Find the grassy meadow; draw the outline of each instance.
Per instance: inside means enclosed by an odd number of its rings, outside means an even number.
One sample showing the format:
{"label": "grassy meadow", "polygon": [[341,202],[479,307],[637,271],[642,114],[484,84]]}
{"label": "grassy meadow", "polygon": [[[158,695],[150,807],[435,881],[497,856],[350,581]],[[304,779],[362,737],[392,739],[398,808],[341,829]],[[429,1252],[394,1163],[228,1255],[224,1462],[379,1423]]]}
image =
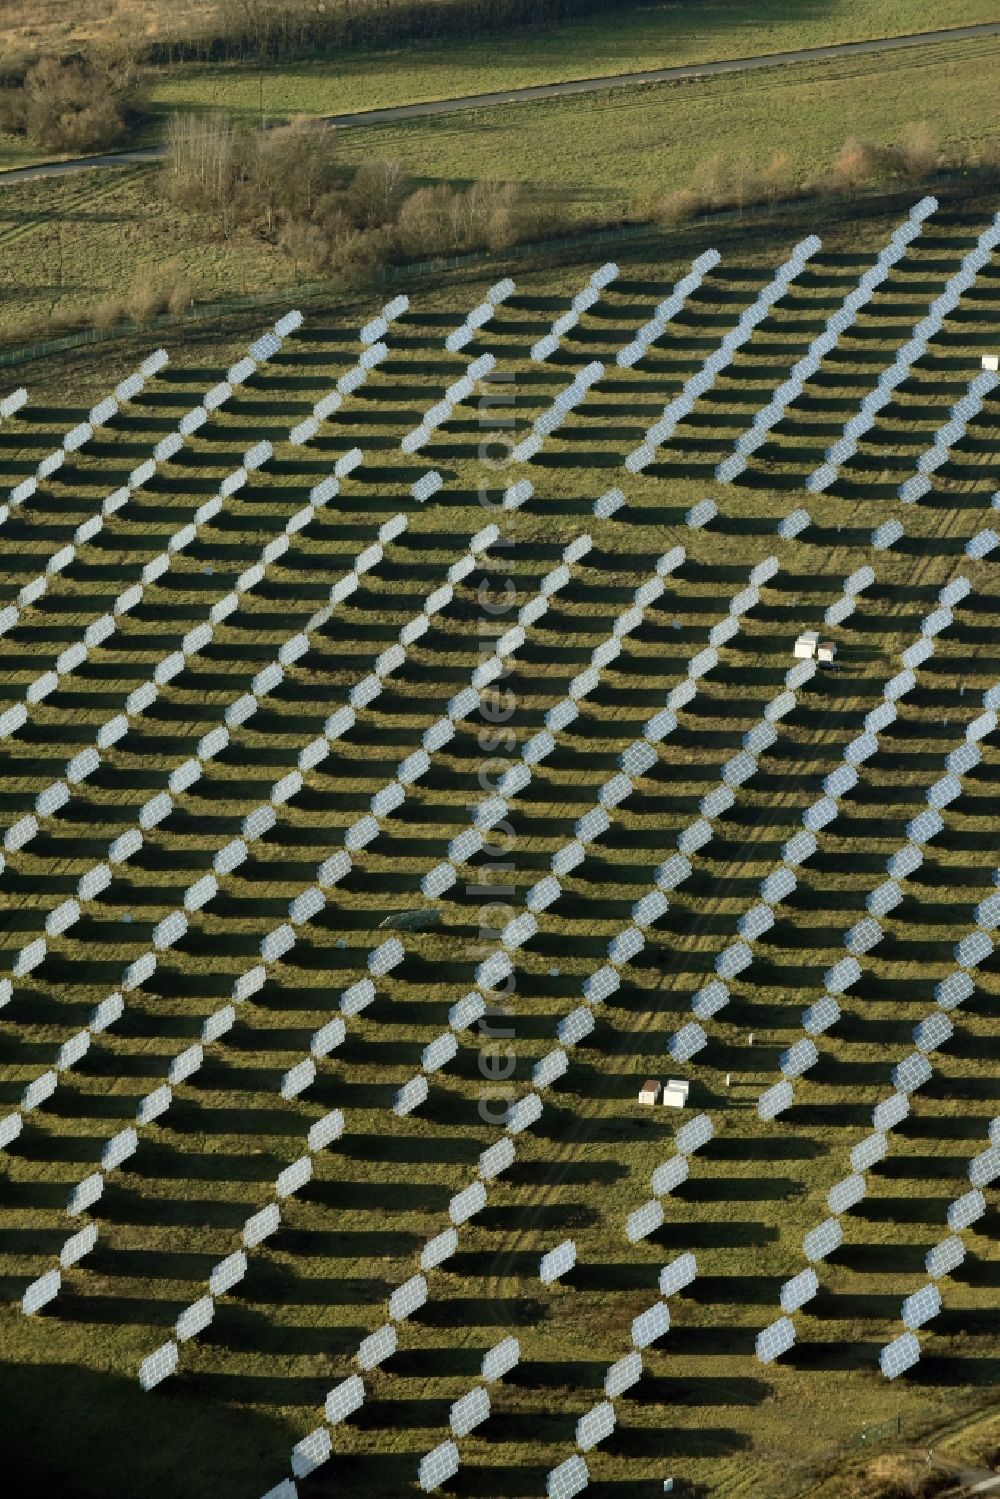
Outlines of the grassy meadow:
{"label": "grassy meadow", "polygon": [[[397,1119],[391,1102],[474,979],[482,898],[462,888],[501,875],[480,855],[443,899],[437,930],[400,934],[406,954],[298,1099],[283,1099],[279,1084],[360,977],[387,915],[426,903],[418,888],[480,798],[481,718],[466,719],[272,974],[107,1185],[94,1214],[101,1237],[42,1315],[24,1319],[17,1302],[84,1218],[67,1219],[66,1196],[257,957],[259,944],[477,666],[481,582],[528,602],[574,537],[594,542],[528,635],[510,675],[513,741],[523,747],[666,550],[683,543],[688,556],[510,809],[515,910],[761,559],[781,564],[643,777],[515,958],[513,1085],[520,1097],[613,937],[784,677],[797,631],[814,626],[861,563],[877,573],[837,638],[838,669],[815,676],[680,888],[545,1102],[451,1259],[428,1273],[429,1302],[399,1329],[399,1351],[369,1375],[365,1407],[333,1432],[334,1457],[298,1487],[302,1499],[415,1495],[418,1458],[448,1436],[449,1405],[476,1384],[482,1353],[510,1333],[521,1341],[520,1367],[490,1389],[492,1416],[460,1445],[462,1466],[448,1493],[519,1499],[544,1493],[546,1470],[572,1454],[576,1419],[599,1399],[606,1365],[628,1352],[632,1319],[655,1299],[659,1267],[691,1250],[699,1278],[671,1303],[672,1329],[643,1355],[645,1377],[617,1403],[617,1432],[586,1456],[596,1499],[651,1499],[674,1474],[688,1494],[792,1499],[855,1466],[864,1429],[899,1416],[906,1447],[938,1442],[963,1461],[986,1450],[999,1356],[995,1190],[927,1329],[918,1368],[890,1385],[876,1366],[964,1176],[996,1107],[998,961],[989,958],[859,1206],[844,1218],[845,1244],[818,1268],[822,1292],[797,1318],[796,1350],[769,1367],[753,1359],[755,1334],[778,1315],[778,1293],[870,1118],[993,878],[1000,751],[993,735],[898,905],[787,1115],[765,1125],[754,1107],[895,848],[997,676],[995,562],[964,559],[965,541],[989,523],[1000,439],[994,394],[918,506],[900,506],[895,493],[977,369],[1000,308],[1000,275],[987,268],[827,495],[806,495],[802,482],[993,214],[988,204],[936,215],[735,487],[716,484],[713,471],[895,227],[874,221],[839,228],[642,477],[625,474],[623,458],[767,281],[791,242],[726,255],[647,359],[623,372],[612,361],[687,264],[630,264],[545,364],[529,348],[586,282],[592,265],[530,275],[461,355],[443,345],[484,287],[429,287],[388,334],[390,357],[304,448],[284,439],[358,355],[357,330],[375,308],[353,302],[312,310],[302,330],[78,554],[6,639],[6,701],[14,701],[213,492],[252,441],[271,438],[275,459],[232,497],[104,644],[2,744],[2,823],[8,828],[281,530],[342,453],[358,444],[366,458],[223,625],[0,876],[2,972],[156,791],[397,511],[410,523],[274,691],[71,929],[16,989],[2,1016],[0,1103],[5,1116],[228,841],[491,517],[513,544],[472,571],[369,705],[189,929],[5,1153],[0,1258],[4,1460],[42,1491],[99,1499],[150,1499],[183,1483],[189,1499],[244,1499],[286,1476],[289,1445],[322,1423],[323,1401],[374,1328],[498,1132],[479,1117],[481,1036],[465,1030],[421,1109]],[[691,1064],[671,1063],[665,1048],[765,877],[948,581],[961,573],[973,587],[818,848]],[[184,344],[163,334],[172,364],[8,522],[0,600],[5,605],[262,329]],[[398,441],[478,353],[495,353],[518,436],[587,361],[602,359],[607,374],[527,469],[536,493],[516,514],[485,513],[476,491],[509,481],[483,469],[481,389],[410,458]],[[338,1107],[345,1135],[326,1150],[206,1332],[181,1346],[179,1374],[144,1396],[135,1375],[296,1156],[311,1122]],[[150,345],[135,339],[23,370],[32,402],[0,432],[0,476],[13,487]],[[680,1073],[716,1128],[652,1237],[630,1244],[623,1227],[672,1149],[677,1116],[636,1106],[640,1079]],[[571,1236],[579,1263],[561,1285],[540,1283],[539,1256]],[[629,498],[617,519],[596,520],[592,502],[613,483]],[[893,515],[906,527],[897,547],[873,554],[871,530]],[[704,531],[685,526],[687,507],[710,495],[721,513]],[[433,466],[446,487],[420,508],[408,487]],[[812,522],[795,541],[777,537],[779,519],[805,504]],[[74,1440],[43,1440],[53,1404]]]}
{"label": "grassy meadow", "polygon": [[[786,152],[798,180],[823,179],[849,129],[880,145],[897,141],[916,120],[925,120],[945,154],[973,159],[995,156],[999,138],[982,109],[983,90],[1000,77],[1000,38],[916,48],[882,57],[856,57],[833,63],[796,65],[754,74],[474,111],[393,126],[343,132],[341,148],[346,170],[373,158],[400,162],[415,183],[496,178],[523,183],[568,224],[614,221],[697,178],[699,164],[719,154],[737,182],[760,171],[775,153]],[[137,277],[159,280],[166,265],[178,268],[198,300],[216,300],[295,283],[297,267],[279,247],[244,235],[218,241],[206,219],[163,202],[157,166],[6,186],[0,194],[0,309],[7,338],[29,339],[57,320],[84,319],[99,301]]]}
{"label": "grassy meadow", "polygon": [[[161,137],[166,116],[174,110],[223,111],[246,124],[258,124],[262,111],[269,120],[374,109],[519,87],[841,43],[993,21],[997,18],[991,0],[951,0],[946,16],[929,0],[806,0],[792,7],[780,0],[653,0],[647,5],[609,6],[608,15],[491,39],[487,48],[478,42],[418,43],[395,50],[261,66],[253,61],[216,66],[192,64],[149,69],[150,118],[140,137],[149,143]],[[0,26],[0,48],[8,58],[23,50],[107,40],[112,31],[136,41],[184,33],[205,9],[163,4],[161,0],[99,0],[41,15],[32,0],[33,26],[16,3]],[[0,172],[58,155],[0,134]]]}

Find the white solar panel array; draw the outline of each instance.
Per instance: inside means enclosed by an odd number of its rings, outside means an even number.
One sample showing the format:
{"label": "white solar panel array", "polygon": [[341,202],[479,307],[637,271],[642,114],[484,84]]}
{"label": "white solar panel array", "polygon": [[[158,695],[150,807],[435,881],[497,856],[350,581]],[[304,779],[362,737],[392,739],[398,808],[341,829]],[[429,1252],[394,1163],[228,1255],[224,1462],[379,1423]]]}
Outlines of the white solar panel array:
{"label": "white solar panel array", "polygon": [[[908,1115],[907,1095],[930,1080],[932,1069],[925,1053],[945,1043],[952,1035],[952,1025],[940,1009],[917,1024],[913,1035],[919,1049],[892,1068],[892,1080],[895,1091],[873,1108],[875,1132],[851,1152],[852,1175],[831,1188],[827,1204],[834,1218],[825,1220],[805,1236],[804,1249],[808,1259],[815,1260],[830,1252],[829,1248],[818,1251],[823,1234],[829,1235],[837,1217],[848,1211],[864,1197],[866,1189],[865,1174],[885,1156],[887,1149],[887,1132],[903,1121]],[[961,987],[961,998],[966,998],[971,991]],[[838,1226],[839,1237],[833,1247],[837,1247],[843,1236]],[[785,1313],[793,1310],[782,1302]]]}
{"label": "white solar panel array", "polygon": [[400,443],[403,453],[412,454],[425,445],[434,431],[451,419],[455,406],[467,401],[479,381],[487,379],[496,367],[495,357],[488,353],[471,361],[467,366],[465,373],[448,387],[443,398],[425,412],[418,426],[405,434]]}
{"label": "white solar panel array", "polygon": [[[757,413],[751,426],[737,438],[733,452],[716,467],[715,477],[722,482],[732,482],[746,469],[748,456],[765,442],[768,434],[783,418],[787,409],[802,393],[806,382],[816,374],[826,356],[835,348],[844,334],[852,327],[879,287],[888,278],[890,266],[903,257],[910,242],[920,233],[926,212],[923,206],[935,200],[925,199],[923,205],[916,205],[906,222],[895,231],[888,246],[881,251],[875,264],[861,276],[857,286],[845,298],[840,308],[830,315],[823,331],[813,339],[808,353],[792,367],[787,378],[773,393],[770,404]],[[852,439],[846,437],[826,454],[828,460],[842,452],[841,463],[853,454]]]}
{"label": "white solar panel array", "polygon": [[[235,726],[256,711],[258,699],[280,684],[284,672],[280,662],[295,660],[309,648],[308,635],[299,634],[280,649],[279,660],[255,675],[253,694],[246,695],[225,711],[226,724]],[[150,682],[131,693],[126,705],[130,713],[143,712],[155,699],[158,680],[169,680],[175,670],[163,677],[162,666],[173,663],[181,670],[187,657],[211,639],[210,626],[202,626],[185,637],[185,650],[164,658]],[[246,842],[262,837],[275,823],[273,808],[264,807],[249,815],[244,824],[244,838],[226,846],[216,856],[216,871],[227,873],[246,858]],[[287,534],[264,548],[262,563],[244,573],[240,581],[254,587],[287,547]],[[107,855],[111,865],[131,857],[142,847],[142,834],[138,829],[114,839]],[[18,977],[42,963],[46,953],[45,939],[36,939],[19,952],[13,967]],[[171,797],[161,792],[140,811],[140,826],[149,830],[172,811]],[[110,870],[101,864],[81,878],[81,895],[95,899],[110,881]],[[218,885],[203,876],[184,897],[187,909],[199,909],[217,893]],[[95,750],[73,758],[67,769],[67,780],[75,781],[96,769],[100,759]],[[211,759],[228,742],[228,731],[220,727],[204,737],[199,746],[199,760]],[[279,779],[272,791],[272,800],[279,805],[302,788],[300,772]],[[356,586],[358,574],[382,560],[382,539],[357,557],[353,573],[346,575]],[[7,831],[6,848],[21,846],[39,830],[34,817]],[[153,952],[128,969],[129,988],[150,978],[157,962]],[[299,757],[300,765],[312,767],[329,751],[324,739],[305,746]],[[476,556],[496,539],[497,529],[493,525],[476,534],[469,543],[469,555]],[[50,816],[68,800],[68,791],[57,782],[41,811]],[[406,529],[406,517],[398,516],[383,525],[378,535],[388,543]],[[98,733],[98,744],[113,743],[127,731],[129,719],[122,715],[111,721],[115,734]],[[382,654],[376,670],[396,670],[406,655],[397,647]],[[324,481],[312,491],[318,507],[337,491],[336,479]],[[288,946],[272,935],[266,939],[268,957],[279,958]],[[340,737],[354,719],[334,724],[336,713],[327,723],[328,737]],[[188,786],[201,775],[200,766],[189,760],[185,776]],[[445,598],[438,589],[439,603],[446,603],[451,595],[450,588]]]}
{"label": "white solar panel array", "polygon": [[[135,400],[142,391],[148,378],[155,376],[168,362],[168,354],[161,348],[145,359],[135,372],[121,381],[115,390],[113,397],[107,397],[95,407],[88,422],[80,424],[67,433],[61,446],[53,450],[39,461],[34,474],[22,481],[9,492],[6,503],[0,506],[0,526],[6,523],[12,509],[16,509],[26,500],[36,493],[39,484],[62,467],[68,453],[77,450],[92,439],[95,428],[106,423],[121,405]],[[28,395],[19,391],[7,398],[0,410],[0,416],[10,416],[25,403]]]}
{"label": "white solar panel array", "polygon": [[514,448],[511,455],[515,462],[527,462],[540,452],[546,439],[562,426],[570,413],[585,399],[591,387],[603,377],[605,370],[600,361],[592,361],[578,372],[571,384],[557,394],[552,405],[534,420],[531,433]]}
{"label": "white solar panel array", "polygon": [[660,419],[649,429],[643,442],[626,457],[625,464],[630,473],[639,473],[655,461],[657,448],[670,440],[679,422],[689,415],[697,400],[714,385],[720,373],[730,365],[738,349],[751,339],[755,327],[765,320],[774,306],[787,292],[791,283],[803,270],[806,260],[820,248],[821,242],[816,236],[810,236],[795,247],[790,257],[776,272],[771,282],[761,290],[754,304],[743,312],[736,328],[727,333],[716,350],[706,358],[700,370],[686,381],[681,393],[666,406]]}
{"label": "white solar panel array", "polygon": [[597,301],[601,292],[617,278],[619,271],[616,265],[609,262],[593,274],[587,287],[574,298],[570,309],[554,321],[549,332],[536,341],[531,349],[531,359],[538,364],[546,361],[557,351],[564,337],[577,325],[580,315]]}
{"label": "white solar panel array", "polygon": [[936,1317],[942,1309],[943,1298],[937,1281],[950,1274],[963,1263],[966,1248],[958,1235],[975,1224],[985,1214],[987,1206],[982,1189],[995,1183],[1000,1177],[1000,1115],[988,1125],[989,1146],[970,1159],[966,1172],[973,1189],[964,1191],[951,1202],[947,1210],[947,1223],[953,1234],[928,1251],[925,1264],[932,1281],[905,1298],[900,1309],[901,1320],[908,1331],[886,1344],[880,1351],[880,1368],[886,1379],[894,1379],[919,1362],[921,1348],[914,1331]]}
{"label": "white solar panel array", "polygon": [[[841,1012],[832,996],[856,980],[859,970],[853,958],[844,961],[826,974],[827,995],[802,1014],[803,1029],[812,1036],[836,1023]],[[814,830],[828,823],[837,812],[837,799],[853,787],[857,778],[848,746],[843,764],[824,779],[824,793],[802,816],[807,833],[814,837]],[[725,949],[715,962],[721,980],[729,979],[746,967],[752,955],[747,944],[769,929],[770,923],[756,908],[741,919],[740,933],[743,940]],[[792,870],[815,851],[815,840],[810,848],[785,846],[782,862],[777,864],[762,884],[761,892],[778,898],[767,903],[778,904],[795,888]],[[670,1053],[676,1061],[687,1060],[704,1047],[708,1039],[700,1025],[688,1023],[669,1042]],[[791,1104],[794,1090],[786,1078],[760,1096],[759,1109],[762,1118],[772,1118]],[[701,990],[692,999],[693,1011],[714,1014],[726,1001],[722,995],[711,994],[708,1010]],[[871,582],[870,570],[860,569],[845,582],[845,595]],[[853,926],[844,937],[849,950],[871,935]],[[896,899],[887,887],[880,887],[881,894],[875,906],[890,910]],[[866,731],[877,749],[876,733],[883,725],[879,719]],[[792,1049],[791,1064],[797,1067],[808,1053]],[[669,870],[671,888],[678,883],[678,871]],[[902,687],[910,691],[916,682],[915,676]]]}
{"label": "white solar panel array", "polygon": [[[971,286],[979,270],[988,262],[991,252],[1000,241],[1000,227],[994,222],[980,235],[976,251],[965,257],[961,269],[950,278],[944,290],[931,304],[927,315],[915,324],[911,338],[897,349],[894,362],[882,371],[875,386],[862,399],[858,413],[845,424],[843,437],[828,451],[826,459],[807,479],[806,487],[815,492],[828,488],[836,479],[840,468],[856,451],[858,439],[875,424],[877,413],[892,401],[894,392],[907,379],[914,364],[926,352],[930,339],[940,332],[943,318],[957,307],[962,293]],[[931,483],[925,472],[918,471],[900,486],[899,497],[905,503],[914,503],[930,490]],[[970,389],[973,405],[967,408],[972,415],[976,396]]]}
{"label": "white solar panel array", "polygon": [[[25,703],[8,708],[0,717],[0,739],[22,728],[28,719],[27,707],[45,699],[59,686],[60,677],[77,669],[87,658],[90,651],[116,631],[115,617],[132,609],[142,600],[145,587],[170,570],[174,556],[190,547],[197,539],[201,528],[212,523],[224,508],[225,500],[244,486],[249,472],[270,461],[274,451],[270,442],[260,441],[246,451],[242,465],[224,478],[216,495],[199,507],[191,521],[178,528],[168,540],[166,549],[143,567],[139,583],[124,590],[116,601],[113,615],[106,615],[88,627],[81,640],[62,652],[53,670],[45,672],[26,688]],[[209,632],[200,644],[164,657],[154,671],[153,680],[130,695],[126,710],[141,714],[156,699],[157,689],[183,670],[184,658],[211,640],[210,627],[233,612],[239,603],[236,596],[260,584],[267,568],[288,549],[291,534],[312,518],[301,513],[286,526],[286,533],[265,546],[260,561],[240,575],[233,594],[219,600],[210,612],[208,625],[199,628]],[[104,501],[104,514],[122,507],[135,489],[147,484],[156,472],[158,461],[174,456],[184,440],[176,434],[169,452],[160,445],[160,458],[150,459],[133,470],[128,484]],[[49,561],[48,573],[60,570],[74,560],[75,548],[66,546]],[[44,590],[44,576],[22,590],[21,603],[34,603]],[[351,454],[337,462],[338,478],[357,466]],[[303,423],[289,433],[290,441],[306,442],[315,432],[303,435]],[[0,617],[0,625],[9,628],[17,622],[10,606]],[[310,501],[311,512],[325,502],[322,493]],[[89,540],[100,515],[85,523]],[[111,725],[98,732],[98,745],[102,748],[101,735]]]}
{"label": "white solar panel array", "polygon": [[445,340],[445,347],[450,352],[458,352],[476,337],[480,329],[492,320],[498,307],[514,293],[515,285],[511,279],[505,278],[492,286],[485,295],[484,301],[469,312],[461,325],[448,334]]}
{"label": "white solar panel array", "polygon": [[[932,446],[923,452],[917,462],[917,474],[925,478],[948,461],[951,449],[964,437],[969,422],[982,410],[986,397],[1000,381],[1000,375],[991,371],[982,371],[969,382],[966,394],[952,408],[952,417],[937,429]],[[897,490],[901,499],[907,500],[911,492],[912,480],[908,480]]]}
{"label": "white solar panel array", "polygon": [[[426,1299],[426,1282],[417,1276],[396,1291],[390,1301],[390,1315],[397,1320],[407,1317]],[[403,946],[396,937],[382,943],[369,955],[369,971],[376,977],[388,972],[403,959]],[[275,1189],[279,1198],[300,1189],[311,1177],[311,1165],[305,1156],[280,1174]],[[245,1243],[255,1243],[276,1230],[280,1220],[277,1207],[272,1205],[252,1217],[244,1231]],[[296,942],[294,928],[285,924],[266,936],[262,944],[263,957],[279,961]],[[336,1021],[325,1026],[312,1038],[312,1056],[324,1056],[344,1039],[343,1023]],[[374,999],[374,987],[368,980],[345,991],[340,1002],[345,1014],[355,1013]],[[480,996],[474,995],[452,1009],[455,1028],[466,1028],[484,1010]],[[314,1063],[303,1076],[292,1076],[306,1065],[302,1062],[285,1074],[282,1086],[284,1096],[297,1096],[315,1077]],[[336,1110],[336,1129],[324,1128],[317,1136],[310,1131],[309,1150],[324,1149],[342,1130],[342,1119]],[[496,527],[489,527],[472,539],[480,549],[495,539]],[[309,920],[322,908],[315,900],[298,909],[300,920]],[[244,977],[254,978],[248,992],[255,992],[264,981],[265,970],[259,969]],[[160,1090],[163,1097],[154,1117],[170,1105],[170,1088]],[[483,1188],[473,1187],[476,1199],[471,1205],[473,1211],[479,1211],[478,1195]],[[329,873],[340,879],[350,862]],[[467,1210],[452,1203],[458,1222]],[[574,557],[585,553],[576,543],[571,544]],[[240,980],[234,988],[234,999],[250,997],[248,993],[236,993]],[[194,1336],[193,1320],[187,1324],[187,1337]],[[322,882],[322,870],[334,861],[325,860],[319,875]],[[472,700],[465,709],[469,712],[475,704]],[[511,651],[520,640],[511,642]]]}
{"label": "white solar panel array", "polygon": [[663,337],[670,323],[684,307],[689,297],[701,287],[705,276],[719,263],[721,258],[718,252],[713,249],[705,252],[694,260],[690,271],[676,283],[670,295],[656,307],[653,317],[639,329],[633,340],[616,355],[616,363],[621,368],[630,368],[647,355],[651,346]]}

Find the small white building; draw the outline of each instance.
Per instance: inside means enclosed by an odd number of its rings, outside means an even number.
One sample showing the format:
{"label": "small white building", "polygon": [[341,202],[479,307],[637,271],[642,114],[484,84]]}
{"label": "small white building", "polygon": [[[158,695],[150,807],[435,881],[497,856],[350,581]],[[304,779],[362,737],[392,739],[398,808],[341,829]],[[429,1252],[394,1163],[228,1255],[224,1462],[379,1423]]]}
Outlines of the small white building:
{"label": "small white building", "polygon": [[686,1108],[690,1084],[686,1081],[670,1079],[663,1089],[662,1102],[664,1106],[675,1108]]}
{"label": "small white building", "polygon": [[987,370],[993,372],[1000,372],[1000,355],[994,354],[983,354],[981,360],[981,365],[983,370]]}
{"label": "small white building", "polygon": [[835,662],[836,646],[834,642],[828,641],[820,641],[817,647],[816,655],[817,659],[820,664],[831,665]]}
{"label": "small white building", "polygon": [[647,1079],[640,1090],[638,1098],[639,1103],[648,1106],[654,1106],[659,1098],[661,1085],[657,1080]]}
{"label": "small white building", "polygon": [[796,639],[793,653],[796,658],[803,659],[810,659],[815,656],[820,639],[818,631],[804,631]]}

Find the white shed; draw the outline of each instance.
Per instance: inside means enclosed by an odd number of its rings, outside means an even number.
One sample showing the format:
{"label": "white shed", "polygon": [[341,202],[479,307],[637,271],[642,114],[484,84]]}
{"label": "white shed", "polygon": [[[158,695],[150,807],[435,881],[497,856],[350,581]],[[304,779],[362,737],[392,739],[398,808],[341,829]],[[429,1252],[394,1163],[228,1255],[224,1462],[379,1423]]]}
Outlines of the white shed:
{"label": "white shed", "polygon": [[981,365],[983,370],[987,370],[993,372],[1000,372],[1000,355],[994,354],[983,354],[981,360]]}
{"label": "white shed", "polygon": [[818,644],[816,653],[817,659],[820,664],[832,665],[834,661],[836,652],[836,643],[829,641],[822,641]]}
{"label": "white shed", "polygon": [[686,1108],[690,1084],[686,1081],[670,1079],[663,1089],[662,1102],[664,1106],[676,1108]]}
{"label": "white shed", "polygon": [[657,1080],[647,1079],[644,1083],[639,1093],[638,1101],[642,1104],[650,1106],[655,1105],[659,1097],[660,1091],[660,1084]]}
{"label": "white shed", "polygon": [[809,659],[815,656],[819,642],[819,633],[815,631],[804,631],[797,638],[794,645],[794,657],[802,659]]}

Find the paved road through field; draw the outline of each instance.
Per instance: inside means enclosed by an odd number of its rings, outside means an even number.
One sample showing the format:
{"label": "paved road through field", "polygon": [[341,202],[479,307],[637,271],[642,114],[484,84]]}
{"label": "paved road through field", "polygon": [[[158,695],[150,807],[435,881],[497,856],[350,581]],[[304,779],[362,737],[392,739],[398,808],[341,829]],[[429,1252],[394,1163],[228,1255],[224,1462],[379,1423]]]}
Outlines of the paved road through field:
{"label": "paved road through field", "polygon": [[[1000,21],[892,37],[773,53],[752,57],[664,68],[518,88],[505,91],[401,105],[367,111],[319,117],[324,122],[339,128],[361,127],[393,123],[463,110],[549,99],[616,88],[700,78],[857,54],[869,54],[908,47],[979,38],[1000,34]],[[154,146],[0,172],[0,185],[118,166],[154,161],[166,154],[164,146]]]}

